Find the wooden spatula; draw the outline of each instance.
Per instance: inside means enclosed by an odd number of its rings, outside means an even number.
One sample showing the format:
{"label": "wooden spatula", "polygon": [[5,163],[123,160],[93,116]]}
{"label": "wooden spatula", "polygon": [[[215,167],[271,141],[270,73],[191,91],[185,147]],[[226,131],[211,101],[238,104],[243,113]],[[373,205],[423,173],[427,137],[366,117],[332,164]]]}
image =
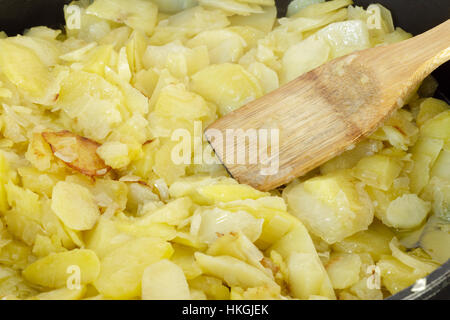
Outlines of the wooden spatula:
{"label": "wooden spatula", "polygon": [[[363,138],[374,132],[395,110],[403,106],[411,94],[430,73],[450,58],[450,19],[442,24],[423,34],[399,43],[360,51],[332,61],[296,79],[275,91],[223,117],[214,123],[205,131],[205,135],[219,158],[232,176],[241,183],[248,184],[260,190],[265,191],[273,189],[303,175],[346,150]],[[256,140],[242,134],[261,129],[269,130],[279,130],[278,151],[272,140],[268,139],[269,143],[261,141],[261,136]],[[270,156],[270,160],[278,161],[278,170],[261,170],[269,164],[260,162],[262,158],[251,162],[248,153],[256,150],[260,156],[263,151]],[[244,162],[236,160],[239,155],[247,158]],[[232,138],[233,134],[241,137],[240,141]],[[223,138],[218,138],[220,132]]]}

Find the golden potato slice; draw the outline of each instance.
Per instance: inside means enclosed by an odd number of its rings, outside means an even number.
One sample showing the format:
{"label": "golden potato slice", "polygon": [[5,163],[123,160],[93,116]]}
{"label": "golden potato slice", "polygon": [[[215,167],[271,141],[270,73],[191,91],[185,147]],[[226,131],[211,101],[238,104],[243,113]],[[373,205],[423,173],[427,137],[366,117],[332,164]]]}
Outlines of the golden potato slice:
{"label": "golden potato slice", "polygon": [[267,33],[271,31],[275,23],[277,16],[277,9],[274,7],[267,7],[263,8],[264,12],[260,13],[256,13],[245,16],[239,15],[235,15],[230,17],[230,21],[233,26],[240,26],[251,27],[259,30],[263,32]]}
{"label": "golden potato slice", "polygon": [[377,287],[368,286],[368,283],[371,283],[373,280],[369,277],[365,277],[358,281],[358,282],[348,289],[350,292],[350,294],[355,296],[361,300],[382,300],[383,298],[383,291],[380,289],[375,288]]}
{"label": "golden potato slice", "polygon": [[192,90],[218,105],[220,114],[224,115],[259,97],[263,94],[261,87],[257,79],[240,65],[225,63],[226,64],[212,65],[203,69],[192,76]]}
{"label": "golden potato slice", "polygon": [[420,226],[425,220],[431,209],[431,204],[428,202],[421,199],[415,194],[406,194],[397,198],[390,203],[382,220],[387,226],[393,227],[399,229],[413,229]]}
{"label": "golden potato slice", "polygon": [[351,0],[336,0],[332,1],[328,1],[324,2],[315,1],[319,3],[311,3],[310,5],[303,8],[296,13],[293,17],[319,17],[325,14],[332,12],[341,8],[346,7],[352,4],[354,2]]}
{"label": "golden potato slice", "polygon": [[382,190],[387,191],[392,185],[394,181],[399,175],[402,169],[402,162],[397,159],[383,155],[375,155],[361,159],[353,170],[353,176],[364,182],[366,184]]}
{"label": "golden potato slice", "polygon": [[51,83],[51,75],[49,70],[42,62],[34,51],[21,45],[13,43],[10,39],[3,40],[3,38],[0,43],[0,67],[8,79],[26,93],[31,98],[36,101],[43,98]]}
{"label": "golden potato slice", "polygon": [[44,173],[33,167],[18,167],[18,172],[22,179],[23,187],[32,191],[39,194],[44,195],[50,198],[51,196],[54,185],[63,178],[58,175],[50,173]]}
{"label": "golden potato slice", "polygon": [[317,32],[318,38],[323,40],[329,44],[331,49],[330,53],[330,57],[335,58],[343,56],[355,51],[369,48],[371,45],[369,37],[369,32],[367,26],[363,21],[357,20],[348,21],[338,22],[331,24]]}
{"label": "golden potato slice", "polygon": [[195,6],[197,5],[197,1],[195,0],[181,0],[183,1],[175,0],[152,0],[152,2],[156,4],[158,7],[159,11],[160,11],[166,14],[174,14],[178,12],[182,11]]}
{"label": "golden potato slice", "polygon": [[281,82],[284,84],[314,69],[328,61],[330,54],[330,46],[322,38],[318,39],[311,37],[289,48],[283,56],[282,61],[283,66],[281,76]]}
{"label": "golden potato slice", "polygon": [[339,156],[332,159],[324,164],[320,168],[321,174],[327,174],[337,170],[344,169],[349,169],[355,166],[359,161],[365,157],[371,156],[383,149],[383,145],[382,141],[368,139],[358,143],[353,149],[346,151]]}
{"label": "golden potato slice", "polygon": [[282,299],[279,289],[274,287],[267,287],[263,286],[261,287],[249,288],[245,290],[241,288],[237,287],[231,288],[230,300],[278,300]]}
{"label": "golden potato slice", "polygon": [[178,265],[183,271],[185,275],[188,280],[196,278],[202,274],[202,272],[200,268],[196,262],[194,257],[195,249],[193,248],[175,243],[173,244],[174,252],[173,256],[171,257],[171,261]]}
{"label": "golden potato slice", "polygon": [[[411,149],[412,159],[414,162],[414,166],[409,175],[410,181],[410,188],[413,193],[420,193],[430,180],[430,171],[437,159],[444,145],[444,141],[441,139],[431,138],[426,136],[421,136],[415,146]],[[439,116],[438,116],[426,122],[422,127],[423,128]]]}
{"label": "golden potato slice", "polygon": [[201,96],[186,90],[185,85],[168,85],[161,90],[161,91],[155,105],[155,114],[160,117],[177,118],[188,120],[203,119],[212,117],[210,109],[205,101]]}
{"label": "golden potato slice", "polygon": [[16,210],[18,215],[19,214],[23,215],[38,222],[41,217],[41,205],[39,200],[39,196],[35,193],[27,189],[21,188],[10,181],[4,185],[6,192],[8,204]]}
{"label": "golden potato slice", "polygon": [[183,221],[191,216],[190,209],[192,206],[192,201],[186,197],[182,197],[169,202],[165,205],[155,210],[146,210],[145,204],[142,210],[144,214],[139,221],[139,225],[146,225],[154,223],[160,223],[177,226],[183,223]]}
{"label": "golden potato slice", "polygon": [[429,120],[433,118],[442,112],[446,111],[449,107],[447,103],[445,101],[433,98],[428,98],[423,100],[420,104],[420,110],[417,116],[416,122],[419,127],[420,127]]}
{"label": "golden potato slice", "polygon": [[286,205],[281,197],[265,197],[254,200],[250,199],[233,201],[219,204],[219,207],[234,213],[238,212],[242,210],[251,214],[254,218],[263,220],[262,232],[255,244],[261,249],[266,249],[273,244],[287,233],[298,223],[298,219],[286,211]]}
{"label": "golden potato slice", "polygon": [[255,267],[264,272],[271,277],[273,276],[271,268],[266,268],[262,263],[262,261],[268,262],[264,258],[263,254],[244,234],[240,233],[232,233],[226,234],[218,238],[209,248],[206,253],[213,256],[230,256],[245,262]]}
{"label": "golden potato slice", "polygon": [[287,189],[284,193],[291,211],[290,212],[299,218],[311,232],[319,236],[328,243],[332,244],[367,228],[371,223],[373,219],[374,211],[372,203],[369,197],[361,185],[352,178],[347,171],[342,171],[310,179],[301,184],[295,185],[292,189]]}
{"label": "golden potato slice", "polygon": [[23,275],[26,280],[34,284],[49,288],[61,288],[67,285],[70,280],[70,277],[76,275],[71,269],[70,267],[78,267],[80,284],[85,284],[92,283],[99,276],[100,270],[100,262],[94,251],[83,249],[74,249],[76,250],[58,253],[53,253],[32,263],[23,271]]}
{"label": "golden potato slice", "polygon": [[45,171],[51,168],[52,161],[53,157],[51,149],[48,144],[40,133],[33,133],[31,137],[29,142],[27,151],[25,154],[25,158],[36,168],[41,171]]}
{"label": "golden potato slice", "polygon": [[[194,73],[209,65],[210,59],[208,52],[208,48],[205,46],[200,46],[189,48],[182,45],[180,41],[174,41],[162,46],[148,46],[143,54],[142,61],[144,67],[148,68],[147,72],[153,70],[152,68],[160,69],[167,68],[173,76],[180,78]],[[157,78],[155,82],[154,80],[156,86]]]}
{"label": "golden potato slice", "polygon": [[104,162],[109,166],[115,169],[125,168],[130,163],[129,150],[128,146],[126,144],[116,141],[111,141],[105,143],[97,149],[97,153]]}
{"label": "golden potato slice", "polygon": [[287,13],[287,17],[291,17],[298,13],[301,10],[309,6],[310,5],[318,3],[322,3],[326,1],[324,0],[295,0],[291,1],[288,7]]}
{"label": "golden potato slice", "polygon": [[299,299],[307,299],[312,295],[316,295],[325,296],[331,299],[335,299],[334,293],[327,274],[324,269],[320,260],[316,254],[293,252],[290,255],[287,261],[288,275],[288,280],[290,291],[292,296]]}
{"label": "golden potato slice", "polygon": [[221,256],[213,257],[196,251],[195,257],[198,264],[205,274],[217,277],[224,280],[229,286],[236,286],[246,288],[261,286],[278,287],[274,280],[269,277],[266,273],[238,259],[228,256]]}
{"label": "golden potato slice", "polygon": [[130,0],[126,2],[119,0],[97,0],[87,8],[86,12],[92,15],[119,23],[123,23],[135,29],[151,34],[156,24],[158,8],[155,4],[149,1],[139,0]]}
{"label": "golden potato slice", "polygon": [[144,270],[150,265],[160,260],[170,258],[173,252],[173,248],[169,243],[157,238],[141,238],[124,243],[124,245],[109,253],[102,259],[101,264],[102,265],[101,272],[98,278],[94,283],[97,290],[106,297],[116,299],[131,299],[141,296],[141,283]]}
{"label": "golden potato slice", "polygon": [[449,140],[450,138],[450,110],[446,110],[433,118],[424,123],[420,130],[421,134],[427,137],[438,139]]}
{"label": "golden potato slice", "polygon": [[361,231],[336,243],[332,245],[332,249],[337,252],[352,253],[369,253],[374,260],[378,261],[382,255],[390,254],[389,244],[395,234],[387,227],[376,219],[369,227],[368,230]]}
{"label": "golden potato slice", "polygon": [[246,42],[239,34],[229,30],[224,29],[222,30],[217,30],[203,31],[195,37],[187,42],[187,46],[191,48],[206,46],[208,49],[211,64],[217,64],[231,62],[237,62],[244,53],[244,50],[247,45]]}
{"label": "golden potato slice", "polygon": [[203,292],[206,297],[211,300],[226,300],[230,299],[230,289],[223,284],[222,281],[214,277],[202,275],[188,281],[191,289],[196,290]]}
{"label": "golden potato slice", "polygon": [[62,288],[46,292],[44,292],[30,298],[28,299],[31,300],[77,300],[81,299],[84,295],[86,291],[86,286],[82,286],[78,289],[76,289]]}
{"label": "golden potato slice", "polygon": [[384,256],[377,264],[381,271],[381,280],[384,287],[392,294],[394,294],[404,289],[413,284],[417,280],[421,278],[426,276],[426,273],[419,272],[408,266],[391,256]]}
{"label": "golden potato slice", "polygon": [[280,267],[281,271],[286,268],[284,272],[288,281],[291,293],[295,298],[306,299],[311,295],[319,295],[324,296],[330,299],[335,299],[332,285],[328,275],[320,260],[313,242],[307,230],[301,222],[297,222],[293,229],[279,240],[269,249],[272,259],[275,258],[276,261],[281,259],[287,262],[287,266]]}
{"label": "golden potato slice", "polygon": [[[207,208],[197,210],[193,218],[195,222],[191,223],[191,233],[197,235],[200,241],[210,244],[216,240],[219,236],[227,234],[231,232],[241,232],[249,238],[253,242],[259,238],[261,234],[264,221],[262,219],[258,219],[246,211],[237,211],[233,212],[216,208],[211,209]],[[197,220],[199,224],[197,228]]]}
{"label": "golden potato slice", "polygon": [[279,87],[279,78],[277,72],[272,69],[268,67],[264,64],[259,62],[255,62],[248,66],[247,70],[256,77],[259,81],[265,94],[275,90]]}
{"label": "golden potato slice", "polygon": [[[0,251],[0,260],[2,266],[7,266],[21,269],[26,267],[29,262],[28,260],[31,254],[30,248],[22,242],[13,240],[9,240],[7,244],[3,244],[3,246]],[[9,221],[4,221],[7,223]],[[0,290],[1,292],[1,285]]]}
{"label": "golden potato slice", "polygon": [[231,13],[245,16],[249,15],[253,13],[264,13],[263,9],[258,5],[249,3],[243,3],[239,1],[231,0],[199,0],[199,2],[202,6],[214,8],[218,9],[222,9],[223,11]]}
{"label": "golden potato slice", "polygon": [[251,4],[255,4],[263,6],[275,6],[275,1],[273,0],[236,0],[239,2]]}
{"label": "golden potato slice", "polygon": [[329,262],[326,266],[326,269],[332,283],[334,289],[344,289],[349,287],[357,283],[360,279],[360,271],[362,263],[359,255],[355,254],[341,254],[333,254]]}
{"label": "golden potato slice", "polygon": [[111,168],[105,164],[104,160],[101,159],[97,153],[97,150],[100,146],[100,144],[87,138],[80,136],[68,131],[62,131],[58,132],[43,132],[42,136],[44,139],[50,146],[55,157],[62,161],[71,168],[83,174],[90,176],[104,176]]}
{"label": "golden potato slice", "polygon": [[189,287],[182,269],[174,263],[168,260],[164,259],[148,266],[143,273],[142,284],[142,300],[190,300],[190,294]]}
{"label": "golden potato slice", "polygon": [[75,230],[89,230],[93,228],[100,216],[100,211],[91,192],[87,188],[75,183],[61,181],[57,183],[53,189],[51,208],[55,213],[68,228]]}
{"label": "golden potato slice", "polygon": [[450,240],[449,223],[442,219],[440,219],[438,215],[433,215],[428,221],[424,229],[420,239],[420,246],[436,261],[443,264],[450,259]]}
{"label": "golden potato slice", "polygon": [[247,185],[241,184],[227,184],[217,183],[217,184],[202,186],[197,189],[197,191],[202,198],[204,198],[207,204],[216,204],[222,202],[229,202],[239,200],[252,199],[256,199],[264,197],[269,195],[269,193],[262,192],[255,189]]}
{"label": "golden potato slice", "polygon": [[431,177],[437,177],[444,180],[449,181],[450,181],[450,149],[446,150],[445,147],[444,147],[436,161],[431,171]]}

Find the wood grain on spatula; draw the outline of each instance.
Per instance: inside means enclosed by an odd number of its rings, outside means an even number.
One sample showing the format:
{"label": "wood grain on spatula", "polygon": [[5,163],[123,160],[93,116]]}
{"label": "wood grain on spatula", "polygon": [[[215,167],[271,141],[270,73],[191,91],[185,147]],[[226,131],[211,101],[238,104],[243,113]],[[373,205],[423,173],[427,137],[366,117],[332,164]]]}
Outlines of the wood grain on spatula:
{"label": "wood grain on spatula", "polygon": [[[360,51],[332,61],[303,75],[280,88],[223,117],[207,128],[205,135],[219,158],[233,177],[241,183],[247,184],[264,191],[273,189],[303,175],[341,153],[376,130],[395,110],[401,107],[427,75],[450,59],[450,19],[446,22],[423,34],[399,43]],[[219,130],[225,138],[227,129],[235,130],[279,129],[279,168],[274,175],[261,175],[262,163],[253,163],[238,164],[231,160],[237,155],[244,154],[256,146],[257,141],[247,141],[245,145],[233,142],[217,139],[209,133],[211,129]]]}

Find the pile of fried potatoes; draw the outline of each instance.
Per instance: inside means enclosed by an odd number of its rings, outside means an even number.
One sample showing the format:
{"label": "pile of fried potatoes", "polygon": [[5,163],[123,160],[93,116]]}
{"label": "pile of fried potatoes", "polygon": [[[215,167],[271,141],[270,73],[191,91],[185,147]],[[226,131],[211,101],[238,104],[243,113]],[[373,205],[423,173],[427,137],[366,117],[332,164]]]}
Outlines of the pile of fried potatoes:
{"label": "pile of fried potatoes", "polygon": [[[175,164],[171,156],[177,142],[170,137],[180,127],[194,136],[194,122],[200,121],[205,129],[211,122],[330,60],[355,51],[408,39],[412,35],[394,26],[389,10],[375,3],[366,9],[352,5],[352,0],[295,0],[289,5],[288,16],[278,20],[274,0],[80,0],[65,7],[66,26],[64,31],[35,26],[14,38],[0,32],[0,299],[383,299],[411,285],[433,271],[450,257],[450,109],[446,102],[433,98],[438,83],[430,77],[376,133],[320,168],[282,188],[265,193],[235,182],[219,164]],[[203,144],[204,153],[212,153],[207,143]]]}

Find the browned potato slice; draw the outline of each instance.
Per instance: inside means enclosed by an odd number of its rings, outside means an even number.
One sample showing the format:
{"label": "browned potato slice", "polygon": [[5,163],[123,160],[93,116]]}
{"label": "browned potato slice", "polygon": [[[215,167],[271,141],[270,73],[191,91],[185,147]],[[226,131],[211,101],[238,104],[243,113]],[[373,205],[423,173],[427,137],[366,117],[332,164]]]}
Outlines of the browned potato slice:
{"label": "browned potato slice", "polygon": [[90,176],[103,176],[110,171],[110,167],[106,165],[104,161],[97,155],[96,151],[100,144],[87,138],[80,136],[68,131],[61,131],[59,132],[43,132],[42,135],[44,139],[50,146],[55,157],[62,161],[71,168],[83,174]]}

